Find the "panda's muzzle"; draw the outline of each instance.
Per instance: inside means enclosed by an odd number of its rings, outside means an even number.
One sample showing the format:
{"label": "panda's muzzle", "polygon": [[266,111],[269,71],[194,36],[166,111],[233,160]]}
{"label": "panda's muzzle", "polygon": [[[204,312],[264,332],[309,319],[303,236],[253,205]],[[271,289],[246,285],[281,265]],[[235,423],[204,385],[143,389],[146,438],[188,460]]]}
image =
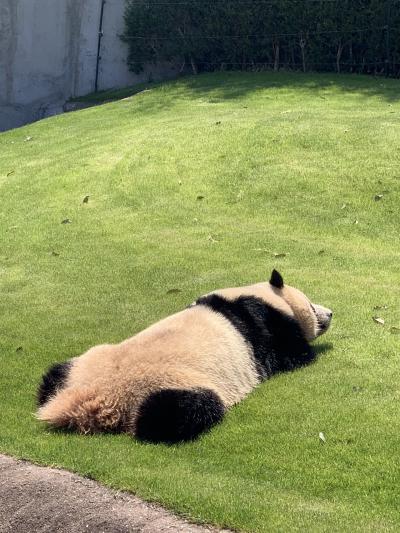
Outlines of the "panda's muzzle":
{"label": "panda's muzzle", "polygon": [[319,305],[313,304],[312,308],[315,314],[317,320],[318,336],[326,332],[330,326],[333,314],[333,312],[329,309]]}

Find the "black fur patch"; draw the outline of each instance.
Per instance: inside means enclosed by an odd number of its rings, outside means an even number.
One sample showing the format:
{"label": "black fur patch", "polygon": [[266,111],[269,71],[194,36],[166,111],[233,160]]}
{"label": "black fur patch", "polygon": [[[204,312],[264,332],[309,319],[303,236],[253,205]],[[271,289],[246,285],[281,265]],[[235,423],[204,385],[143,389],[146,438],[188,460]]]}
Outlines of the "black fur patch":
{"label": "black fur patch", "polygon": [[71,364],[69,361],[62,363],[58,363],[54,365],[43,375],[42,380],[37,392],[37,402],[39,406],[41,406],[46,403],[51,396],[58,390],[62,388],[66,380]]}
{"label": "black fur patch", "polygon": [[274,269],[272,272],[270,280],[270,284],[275,287],[281,289],[283,288],[284,284],[283,279],[280,273]]}
{"label": "black fur patch", "polygon": [[212,294],[198,299],[196,304],[208,306],[212,311],[221,314],[228,319],[241,334],[252,349],[260,377],[265,378],[277,372],[290,370],[310,363],[315,357],[313,350],[306,340],[298,323],[292,318],[266,304],[259,298],[248,296],[243,296],[233,301],[229,301],[218,295]]}
{"label": "black fur patch", "polygon": [[164,389],[150,394],[140,407],[136,425],[136,437],[141,440],[155,443],[162,442],[170,444],[194,439],[200,434],[221,421],[224,415],[224,406],[217,394],[207,389],[186,390],[176,389]]}

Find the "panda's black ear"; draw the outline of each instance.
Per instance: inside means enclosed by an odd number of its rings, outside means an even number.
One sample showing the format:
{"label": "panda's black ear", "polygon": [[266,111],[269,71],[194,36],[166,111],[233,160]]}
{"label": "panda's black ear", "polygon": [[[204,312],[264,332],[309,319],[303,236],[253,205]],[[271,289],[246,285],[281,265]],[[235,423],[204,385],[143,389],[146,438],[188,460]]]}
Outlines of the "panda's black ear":
{"label": "panda's black ear", "polygon": [[282,277],[280,273],[274,269],[272,272],[270,280],[270,284],[275,287],[279,289],[282,289],[284,285],[284,282]]}

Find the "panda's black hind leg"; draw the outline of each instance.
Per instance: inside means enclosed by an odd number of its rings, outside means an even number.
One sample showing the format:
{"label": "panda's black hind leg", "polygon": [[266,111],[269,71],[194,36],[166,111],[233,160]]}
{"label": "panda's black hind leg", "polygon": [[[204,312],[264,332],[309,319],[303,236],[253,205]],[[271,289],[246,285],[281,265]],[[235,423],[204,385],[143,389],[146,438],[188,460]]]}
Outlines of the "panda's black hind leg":
{"label": "panda's black hind leg", "polygon": [[136,423],[136,437],[141,440],[151,442],[175,443],[194,439],[202,433],[221,421],[224,415],[225,408],[219,396],[211,390],[198,388],[194,390],[166,389],[151,393],[140,407]]}
{"label": "panda's black hind leg", "polygon": [[43,405],[48,401],[51,396],[55,394],[56,390],[60,390],[64,385],[67,378],[71,363],[68,361],[63,363],[58,363],[54,365],[43,375],[42,380],[37,392],[37,403],[39,407]]}

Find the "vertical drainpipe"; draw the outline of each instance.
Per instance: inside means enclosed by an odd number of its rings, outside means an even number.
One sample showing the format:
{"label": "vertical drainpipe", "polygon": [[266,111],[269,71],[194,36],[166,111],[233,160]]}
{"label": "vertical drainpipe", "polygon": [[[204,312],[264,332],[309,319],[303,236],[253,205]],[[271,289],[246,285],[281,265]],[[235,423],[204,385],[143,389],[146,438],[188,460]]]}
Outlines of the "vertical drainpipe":
{"label": "vertical drainpipe", "polygon": [[99,23],[98,40],[97,52],[96,65],[95,86],[95,92],[99,91],[98,90],[99,68],[101,58],[100,54],[101,50],[101,42],[103,35],[103,24],[104,12],[104,8],[106,1],[107,0],[101,0],[101,4],[100,19]]}

